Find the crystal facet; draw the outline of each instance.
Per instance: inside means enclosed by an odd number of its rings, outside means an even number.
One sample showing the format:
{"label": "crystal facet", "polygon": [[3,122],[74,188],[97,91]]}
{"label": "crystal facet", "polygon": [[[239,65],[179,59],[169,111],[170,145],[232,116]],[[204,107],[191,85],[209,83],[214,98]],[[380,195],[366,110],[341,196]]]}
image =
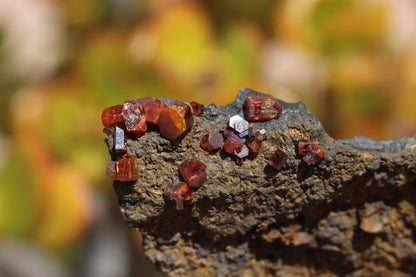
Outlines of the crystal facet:
{"label": "crystal facet", "polygon": [[145,120],[144,111],[141,104],[139,102],[135,101],[128,101],[123,104],[122,116],[123,115],[126,128],[126,131],[131,133],[138,134],[144,133],[147,129],[147,125]]}
{"label": "crystal facet", "polygon": [[315,151],[320,148],[319,141],[315,139],[313,139],[309,140],[299,141],[298,146],[298,154],[301,155],[305,155]]}
{"label": "crystal facet", "polygon": [[159,118],[159,128],[161,135],[167,138],[172,140],[177,138],[181,135],[191,127],[193,123],[193,117],[192,112],[190,106],[180,101],[176,101],[172,103],[165,106],[161,112]]}
{"label": "crystal facet", "polygon": [[270,159],[269,158],[268,164],[274,168],[278,170],[282,169],[281,168],[288,158],[287,154],[282,151],[283,150],[277,149]]}
{"label": "crystal facet", "polygon": [[191,104],[193,114],[197,116],[203,113],[203,105],[195,101],[191,101],[193,102],[190,102],[190,106]]}
{"label": "crystal facet", "polygon": [[258,97],[252,96],[246,97],[245,106],[245,111],[248,121],[263,121],[278,118],[282,112],[282,108],[278,101],[274,97],[268,96],[262,96]]}
{"label": "crystal facet", "polygon": [[107,166],[106,175],[109,178],[113,180],[118,180],[116,168],[116,162],[114,161],[110,161]]}
{"label": "crystal facet", "polygon": [[167,188],[165,192],[165,195],[171,200],[175,201],[175,206],[176,210],[182,210],[184,209],[183,202],[192,199],[193,195],[193,191],[190,188],[185,182],[180,182],[182,183],[174,184],[170,184]]}
{"label": "crystal facet", "polygon": [[320,148],[319,147],[316,151],[312,152],[311,152],[307,154],[303,157],[304,162],[309,165],[314,165],[320,161],[326,155],[322,149]]}
{"label": "crystal facet", "polygon": [[117,154],[122,154],[122,153],[126,152],[127,149],[126,148],[124,134],[124,130],[116,126],[115,128],[114,135],[114,149]]}
{"label": "crystal facet", "polygon": [[185,162],[180,165],[178,169],[181,175],[189,186],[192,187],[199,187],[207,177],[207,174],[205,170],[206,169],[206,165],[196,159],[192,159],[190,160]]}
{"label": "crystal facet", "polygon": [[224,139],[222,135],[217,131],[210,133],[203,136],[200,144],[202,148],[210,152],[214,151],[221,148],[222,147],[224,143]]}
{"label": "crystal facet", "polygon": [[248,121],[247,121],[240,116],[239,115],[235,115],[231,117],[230,116],[228,127],[229,125],[229,128],[233,129],[239,134],[240,134],[248,130],[249,129],[249,125]]}
{"label": "crystal facet", "polygon": [[248,156],[249,154],[249,150],[247,146],[245,145],[244,144],[241,148],[237,148],[234,152],[234,155],[239,158],[244,158]]}
{"label": "crystal facet", "polygon": [[159,119],[160,113],[163,109],[164,105],[164,103],[158,99],[152,99],[154,100],[148,102],[143,105],[144,107],[145,118],[146,122],[157,125],[159,123]]}
{"label": "crystal facet", "polygon": [[108,107],[103,110],[101,118],[103,126],[106,128],[110,128],[112,126],[116,123],[118,123],[124,121],[122,114],[123,105],[116,105],[114,106]]}
{"label": "crystal facet", "polygon": [[237,148],[241,148],[244,144],[245,143],[245,139],[238,138],[240,137],[234,133],[230,133],[232,134],[229,134],[223,146],[223,149],[228,153],[234,153],[234,152]]}
{"label": "crystal facet", "polygon": [[259,153],[261,148],[262,142],[266,133],[267,132],[263,129],[261,129],[261,130],[257,132],[255,138],[248,142],[246,144],[250,151],[251,152],[255,153]]}
{"label": "crystal facet", "polygon": [[126,157],[122,157],[118,158],[114,163],[114,161],[110,161],[107,167],[107,170],[106,175],[113,180],[124,181],[134,181],[138,179],[138,173],[137,160],[136,156],[124,156]]}

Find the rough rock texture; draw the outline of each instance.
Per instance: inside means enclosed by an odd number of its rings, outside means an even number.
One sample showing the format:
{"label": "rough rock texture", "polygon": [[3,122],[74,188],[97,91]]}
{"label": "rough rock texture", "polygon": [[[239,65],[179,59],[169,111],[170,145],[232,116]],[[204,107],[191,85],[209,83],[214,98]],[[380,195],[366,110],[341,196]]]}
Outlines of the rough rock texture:
{"label": "rough rock texture", "polygon": [[[234,103],[221,107],[213,104],[205,107],[204,113],[195,119],[193,126],[184,136],[172,142],[160,136],[157,131],[149,131],[140,138],[127,140],[127,155],[138,155],[139,179],[134,183],[114,182],[114,188],[119,198],[120,209],[128,225],[141,231],[143,235],[145,255],[161,270],[171,276],[380,276],[416,276],[416,137],[396,139],[391,141],[374,141],[365,137],[358,137],[347,140],[335,140],[327,135],[318,119],[301,103],[290,104],[281,101],[283,112],[280,118],[264,122],[250,123],[254,131],[264,128],[267,133],[259,154],[246,160],[242,166],[236,164],[235,159],[222,150],[211,154],[200,148],[200,138],[209,132],[225,130],[228,117],[237,114],[243,116],[243,105],[246,97],[264,95],[249,89],[241,89]],[[207,165],[208,176],[204,184],[196,190],[193,198],[183,211],[177,211],[163,193],[168,184],[181,181],[177,165],[194,157]],[[327,156],[315,166],[307,166],[297,152],[297,141],[313,138],[319,140]],[[282,169],[278,172],[266,164],[268,159],[278,147],[290,156]],[[111,135],[106,140],[111,152],[114,147]]]}

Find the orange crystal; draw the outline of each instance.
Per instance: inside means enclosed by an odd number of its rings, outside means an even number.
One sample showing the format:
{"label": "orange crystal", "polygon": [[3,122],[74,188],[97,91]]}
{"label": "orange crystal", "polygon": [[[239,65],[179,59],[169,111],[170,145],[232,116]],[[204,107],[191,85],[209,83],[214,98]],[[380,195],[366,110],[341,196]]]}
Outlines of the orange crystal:
{"label": "orange crystal", "polygon": [[244,145],[245,141],[245,139],[241,139],[238,135],[234,133],[230,133],[227,138],[223,146],[223,149],[228,153],[234,153],[235,150],[240,148]]}
{"label": "orange crystal", "polygon": [[189,129],[190,129],[193,123],[193,117],[192,112],[190,106],[183,102],[177,100],[170,104],[165,105],[159,116],[159,128],[161,135],[169,139],[174,140],[180,136]]}
{"label": "orange crystal", "polygon": [[123,105],[122,116],[123,114],[126,130],[126,131],[131,133],[138,134],[144,133],[147,129],[147,125],[145,119],[144,111],[142,105],[136,100],[132,100],[134,101],[126,101]]}
{"label": "orange crystal", "polygon": [[170,184],[167,188],[165,192],[165,195],[171,200],[175,201],[175,206],[177,210],[182,210],[184,209],[183,202],[192,199],[193,195],[193,191],[190,188],[185,182],[180,182],[182,183],[174,184]]}
{"label": "orange crystal", "polygon": [[282,108],[279,102],[274,97],[268,96],[262,96],[258,97],[252,96],[246,97],[245,106],[245,110],[248,121],[263,121],[278,118],[282,112]]}
{"label": "orange crystal", "polygon": [[106,128],[110,128],[111,127],[116,123],[123,122],[124,120],[122,113],[123,105],[116,105],[114,106],[108,107],[103,110],[101,118],[103,126]]}
{"label": "orange crystal", "polygon": [[193,102],[190,102],[191,108],[192,106],[192,111],[194,115],[198,116],[203,113],[203,105],[195,101],[191,101]]}
{"label": "orange crystal", "polygon": [[203,136],[200,143],[201,147],[206,150],[210,152],[214,151],[221,148],[222,147],[224,143],[224,139],[222,135],[217,131],[210,133]]}
{"label": "orange crystal", "polygon": [[205,170],[206,169],[206,165],[196,159],[192,159],[190,160],[185,162],[180,165],[179,165],[178,169],[181,175],[189,186],[192,187],[199,187],[207,177],[207,174]]}
{"label": "orange crystal", "polygon": [[146,122],[157,125],[159,122],[159,118],[160,114],[163,109],[164,105],[164,103],[158,99],[152,99],[154,100],[147,102],[149,103],[144,104],[144,108],[145,118]]}
{"label": "orange crystal", "polygon": [[137,161],[137,157],[135,156],[124,156],[126,157],[122,157],[118,158],[114,163],[114,161],[110,161],[107,167],[107,171],[106,175],[113,180],[124,181],[133,181],[137,180],[139,176],[138,172]]}

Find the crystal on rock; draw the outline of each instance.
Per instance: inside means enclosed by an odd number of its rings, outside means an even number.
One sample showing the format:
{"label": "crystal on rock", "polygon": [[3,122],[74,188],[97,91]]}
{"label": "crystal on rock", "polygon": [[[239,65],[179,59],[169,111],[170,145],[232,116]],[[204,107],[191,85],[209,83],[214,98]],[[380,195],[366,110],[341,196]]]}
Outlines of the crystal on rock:
{"label": "crystal on rock", "polygon": [[246,143],[247,147],[249,148],[250,152],[257,153],[259,153],[261,148],[262,142],[266,133],[267,132],[263,129],[261,129],[261,130],[257,132],[255,138],[250,141]]}
{"label": "crystal on rock", "polygon": [[145,118],[146,122],[157,125],[159,122],[159,118],[160,114],[163,109],[164,105],[164,103],[158,99],[152,99],[154,100],[148,102],[143,105],[144,106],[144,110]]}
{"label": "crystal on rock", "polygon": [[202,112],[203,114],[203,105],[195,101],[191,101],[193,102],[190,102],[190,106],[191,104],[193,114],[197,116],[201,114]]}
{"label": "crystal on rock", "polygon": [[303,157],[304,162],[308,165],[314,165],[320,161],[326,155],[323,150],[319,147],[316,151],[312,152],[311,152],[307,154]]}
{"label": "crystal on rock", "polygon": [[138,179],[138,173],[137,160],[136,156],[124,156],[126,157],[122,157],[118,158],[114,163],[114,161],[110,161],[107,167],[107,170],[106,175],[113,180],[124,181],[134,181]]}
{"label": "crystal on rock", "polygon": [[224,139],[222,135],[217,131],[204,135],[202,138],[200,144],[202,148],[210,152],[214,151],[221,148],[222,147],[224,143]]}
{"label": "crystal on rock", "polygon": [[[228,127],[229,125],[229,128],[233,129],[239,134],[240,134],[248,130],[249,129],[249,125],[248,121],[247,121],[240,116],[239,115],[235,115],[231,117],[230,116]],[[248,132],[247,133],[248,135]]]}
{"label": "crystal on rock", "polygon": [[142,105],[137,101],[139,100],[135,100],[131,101],[128,101],[123,104],[123,108],[122,113],[127,131],[131,133],[138,134],[143,133],[147,130],[147,126],[145,118],[144,111]]}
{"label": "crystal on rock", "polygon": [[248,156],[249,154],[249,148],[245,145],[244,144],[241,148],[237,148],[234,152],[234,155],[239,158],[244,158]]}
{"label": "crystal on rock", "polygon": [[112,180],[118,180],[117,175],[116,166],[116,162],[114,161],[110,161],[108,164],[106,172],[106,176]]}
{"label": "crystal on rock", "polygon": [[230,133],[224,143],[223,148],[227,153],[234,153],[234,152],[237,148],[241,148],[244,144],[245,143],[245,139],[241,139],[238,135],[234,133]]}
{"label": "crystal on rock", "polygon": [[114,149],[117,154],[121,154],[125,152],[126,152],[127,149],[126,148],[124,134],[124,130],[116,126],[115,128],[114,135]]}
{"label": "crystal on rock", "polygon": [[280,170],[288,158],[287,154],[282,151],[283,150],[277,149],[270,159],[269,158],[268,164],[274,168],[278,170]]}
{"label": "crystal on rock", "polygon": [[248,121],[263,121],[272,119],[277,118],[281,115],[282,108],[278,101],[274,97],[268,96],[262,96],[258,97],[254,96],[250,96],[246,98],[245,105],[245,111]]}
{"label": "crystal on rock", "polygon": [[181,175],[189,186],[192,187],[198,187],[202,185],[207,176],[207,174],[205,170],[206,169],[206,165],[196,159],[191,159],[191,160],[184,162],[180,165],[179,165],[178,169]]}
{"label": "crystal on rock", "polygon": [[298,154],[301,155],[305,155],[316,151],[321,148],[320,147],[319,141],[316,139],[310,139],[312,140],[307,140],[299,141],[298,146]]}
{"label": "crystal on rock", "polygon": [[165,106],[161,112],[159,118],[159,128],[161,135],[167,138],[172,140],[177,138],[181,135],[191,127],[193,123],[193,117],[192,112],[190,106],[180,101],[177,100],[172,103]]}
{"label": "crystal on rock", "polygon": [[114,106],[108,107],[103,110],[101,118],[103,126],[106,128],[110,128],[111,127],[116,123],[118,123],[124,121],[122,114],[123,105],[116,105]]}
{"label": "crystal on rock", "polygon": [[175,206],[176,210],[182,210],[184,209],[183,202],[192,199],[193,195],[193,191],[190,188],[185,182],[180,182],[182,183],[174,184],[170,184],[167,188],[165,192],[165,195],[171,200],[175,201]]}

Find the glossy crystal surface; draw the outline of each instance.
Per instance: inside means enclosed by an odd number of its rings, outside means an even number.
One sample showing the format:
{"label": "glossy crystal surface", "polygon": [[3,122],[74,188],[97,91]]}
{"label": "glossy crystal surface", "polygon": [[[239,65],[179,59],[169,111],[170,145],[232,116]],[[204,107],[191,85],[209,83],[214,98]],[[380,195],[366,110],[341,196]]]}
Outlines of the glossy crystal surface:
{"label": "glossy crystal surface", "polygon": [[125,142],[124,130],[116,126],[114,132],[114,149],[117,154],[122,154],[127,151],[126,147]]}
{"label": "glossy crystal surface", "polygon": [[238,135],[234,133],[230,133],[224,143],[223,148],[227,153],[234,153],[235,150],[242,147],[245,143],[245,139],[241,139]]}
{"label": "glossy crystal surface", "polygon": [[124,121],[122,114],[123,105],[116,105],[114,106],[108,107],[103,110],[101,118],[103,126],[106,128],[110,128],[111,127],[116,123],[118,123]]}
{"label": "glossy crystal surface", "polygon": [[159,118],[159,128],[161,135],[169,139],[173,140],[177,138],[185,132],[192,126],[193,122],[193,115],[190,106],[183,102],[177,100],[172,103],[165,106],[161,112]]}
{"label": "glossy crystal surface", "polygon": [[277,118],[281,115],[282,109],[281,105],[274,97],[268,96],[262,96],[258,97],[252,96],[246,97],[245,106],[245,110],[246,116],[248,121],[263,121],[272,119]]}
{"label": "glossy crystal surface", "polygon": [[310,139],[312,140],[307,140],[299,141],[298,146],[298,154],[300,155],[304,155],[314,152],[318,149],[320,149],[320,145],[318,140],[316,139]]}
{"label": "glossy crystal surface", "polygon": [[141,104],[137,101],[128,101],[123,104],[122,115],[123,116],[126,129],[126,131],[131,133],[138,134],[143,133],[147,130],[147,126],[145,118],[144,111]]}
{"label": "glossy crystal surface", "polygon": [[210,152],[214,151],[221,148],[222,147],[224,143],[224,139],[222,134],[217,131],[204,135],[201,139],[201,143],[200,144],[202,148]]}
{"label": "glossy crystal surface", "polygon": [[207,176],[207,174],[205,170],[206,169],[206,165],[196,159],[192,159],[184,162],[180,165],[179,165],[178,169],[181,175],[184,179],[187,184],[191,187],[198,187],[202,185]]}

